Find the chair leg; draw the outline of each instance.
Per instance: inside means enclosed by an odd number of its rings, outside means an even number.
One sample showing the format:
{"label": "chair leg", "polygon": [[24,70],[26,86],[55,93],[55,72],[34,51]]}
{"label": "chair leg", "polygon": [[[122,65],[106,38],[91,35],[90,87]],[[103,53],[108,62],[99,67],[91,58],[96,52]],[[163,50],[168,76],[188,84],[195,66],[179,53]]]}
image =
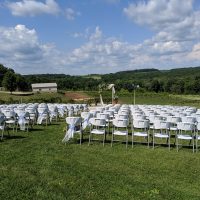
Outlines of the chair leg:
{"label": "chair leg", "polygon": [[103,148],[105,144],[106,133],[104,133],[103,140]]}
{"label": "chair leg", "polygon": [[3,140],[4,128],[2,131],[1,140]]}
{"label": "chair leg", "polygon": [[198,139],[196,135],[196,152],[198,152]]}
{"label": "chair leg", "polygon": [[90,145],[91,139],[91,132],[89,135],[89,140],[88,147]]}
{"label": "chair leg", "polygon": [[179,149],[178,144],[179,146],[178,142],[178,138],[176,138],[176,145],[177,151],[178,153]]}
{"label": "chair leg", "polygon": [[132,149],[134,144],[133,138],[134,140],[134,134],[132,132]]}
{"label": "chair leg", "polygon": [[193,154],[194,152],[194,137],[192,140],[193,150]]}
{"label": "chair leg", "polygon": [[154,150],[154,145],[155,141],[154,132],[153,134],[153,148]]}
{"label": "chair leg", "polygon": [[126,136],[126,149],[128,146],[128,133]]}
{"label": "chair leg", "polygon": [[82,142],[82,130],[80,133],[80,146]]}
{"label": "chair leg", "polygon": [[113,145],[114,134],[112,132],[111,144],[111,148]]}
{"label": "chair leg", "polygon": [[18,124],[17,122],[16,129],[16,133],[18,130]]}

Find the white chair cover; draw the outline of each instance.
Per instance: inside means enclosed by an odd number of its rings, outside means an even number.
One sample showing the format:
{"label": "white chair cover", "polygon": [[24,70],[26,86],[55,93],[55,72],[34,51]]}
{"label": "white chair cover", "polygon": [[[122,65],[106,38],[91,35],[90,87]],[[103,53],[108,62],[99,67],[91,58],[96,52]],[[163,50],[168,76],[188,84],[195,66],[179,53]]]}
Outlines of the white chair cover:
{"label": "white chair cover", "polygon": [[37,124],[42,124],[42,121],[47,118],[48,112],[46,109],[44,110],[41,112],[40,112],[37,120]]}
{"label": "white chair cover", "polygon": [[75,131],[75,127],[77,124],[81,124],[81,118],[79,117],[69,117],[65,119],[67,120],[66,121],[69,125],[69,129],[67,130],[66,128],[66,133],[64,138],[63,138],[62,142],[68,142],[72,137],[73,139]]}
{"label": "white chair cover", "polygon": [[86,117],[85,116],[84,120],[82,124],[82,128],[83,130],[86,129],[86,128],[89,124],[90,117],[91,118],[94,116],[90,113],[88,113]]}
{"label": "white chair cover", "polygon": [[27,116],[28,118],[28,113],[26,112],[21,112],[19,113],[18,114],[18,123],[20,127],[20,130],[25,130],[26,118]]}

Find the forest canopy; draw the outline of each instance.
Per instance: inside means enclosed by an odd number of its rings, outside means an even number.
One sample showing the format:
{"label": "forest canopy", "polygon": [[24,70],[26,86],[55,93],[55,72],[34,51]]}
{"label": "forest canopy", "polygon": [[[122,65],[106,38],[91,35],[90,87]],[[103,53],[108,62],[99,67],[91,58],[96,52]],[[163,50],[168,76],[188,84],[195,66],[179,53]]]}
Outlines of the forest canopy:
{"label": "forest canopy", "polygon": [[140,69],[127,71],[123,71],[114,73],[106,74],[93,74],[82,76],[74,76],[62,74],[41,74],[23,75],[17,74],[11,69],[4,66],[0,63],[0,87],[2,84],[4,77],[7,72],[11,72],[15,74],[16,78],[17,89],[21,91],[26,91],[31,90],[31,83],[41,83],[56,82],[59,90],[79,90],[94,91],[99,89],[99,85],[113,83],[118,91],[122,90],[133,91],[133,85],[140,85],[140,90],[144,91],[161,92],[165,92],[179,94],[200,94],[200,67],[180,68],[167,70],[149,69]]}

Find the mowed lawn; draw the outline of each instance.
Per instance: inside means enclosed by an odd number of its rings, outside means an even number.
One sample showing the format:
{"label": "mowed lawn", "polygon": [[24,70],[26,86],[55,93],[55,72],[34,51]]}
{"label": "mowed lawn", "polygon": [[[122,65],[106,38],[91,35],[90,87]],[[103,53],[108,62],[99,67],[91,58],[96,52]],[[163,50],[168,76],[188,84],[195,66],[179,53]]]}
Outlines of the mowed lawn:
{"label": "mowed lawn", "polygon": [[11,137],[6,137],[0,144],[0,199],[71,199],[89,199],[93,200],[97,199],[101,200],[108,199],[184,199],[200,199],[200,152],[192,154],[192,148],[183,148],[177,153],[174,147],[169,152],[167,147],[159,146],[153,150],[151,146],[148,150],[147,145],[137,144],[132,149],[130,143],[127,150],[124,143],[115,143],[113,147],[110,146],[110,134],[107,138],[107,142],[104,148],[101,142],[94,142],[88,147],[88,134],[85,133],[83,144],[80,147],[78,136],[66,145],[61,142],[64,136],[65,121],[60,122],[55,122],[51,125],[47,126],[35,126],[33,130],[29,132],[18,131],[17,133],[11,133]]}

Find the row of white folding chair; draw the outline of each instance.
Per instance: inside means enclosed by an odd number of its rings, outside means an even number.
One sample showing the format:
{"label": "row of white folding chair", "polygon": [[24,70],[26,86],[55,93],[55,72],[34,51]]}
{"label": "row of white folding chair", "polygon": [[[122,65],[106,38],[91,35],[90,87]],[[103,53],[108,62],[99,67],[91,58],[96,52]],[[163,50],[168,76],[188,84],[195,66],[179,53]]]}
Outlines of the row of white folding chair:
{"label": "row of white folding chair", "polygon": [[[178,150],[178,146],[180,145],[178,141],[181,139],[184,140],[189,140],[193,142],[193,152],[194,150],[194,135],[190,135],[195,131],[195,124],[184,122],[179,122],[177,128],[178,131],[176,136],[176,140],[177,152]],[[155,121],[152,130],[153,128],[153,134],[152,132],[153,140],[153,147],[154,149],[155,139],[156,138],[164,138],[168,140],[169,150],[170,148],[170,131],[171,123],[169,122],[158,120],[156,121]],[[149,130],[150,124],[148,120],[135,120],[133,121],[132,134],[132,146],[134,141],[133,137],[135,136],[142,137],[146,137],[147,139],[148,147],[149,145]],[[192,133],[190,134],[184,134],[183,136],[183,131],[189,131]],[[140,129],[140,131],[137,130]],[[159,132],[156,131],[159,130]],[[200,129],[200,124],[199,127]],[[134,130],[137,129],[136,131]],[[165,130],[164,132],[162,131]]]}
{"label": "row of white folding chair", "polygon": [[[193,151],[194,153],[194,141],[196,136],[196,148],[198,148],[197,141],[198,143],[198,137],[195,133],[196,127],[194,123],[186,122],[178,122],[177,125],[177,132],[175,137],[177,150],[178,152],[179,148],[180,144],[179,145],[179,140],[189,140],[191,144],[192,141],[192,145]],[[156,121],[154,124],[154,131],[158,129],[160,129],[161,132],[155,134],[155,132],[153,132],[153,148],[154,146],[154,138],[156,137],[165,138],[168,140],[169,150],[170,148],[170,136],[171,124],[170,122],[160,121]],[[165,131],[165,133],[163,135],[162,130],[163,128]],[[199,127],[200,129],[200,125],[198,126],[197,124],[197,131]]]}
{"label": "row of white folding chair", "polygon": [[[134,137],[146,137],[147,139],[148,147],[149,145],[149,135],[148,131],[149,125],[149,121],[147,120],[135,120],[134,122],[133,120],[132,135],[132,147],[134,142]],[[170,134],[169,132],[170,128],[170,124],[169,122],[161,121],[156,121],[154,125],[153,138],[153,149],[155,142],[155,138],[164,138],[168,140],[169,150],[170,148]],[[188,134],[183,134],[183,131],[189,131],[194,132],[195,130],[195,124],[188,123],[184,122],[180,122],[179,124],[178,122],[178,127],[179,133],[177,133],[176,140],[177,152],[180,145],[178,140],[191,140],[193,143],[193,152],[194,150],[194,139],[195,139],[194,135]],[[105,142],[106,132],[106,119],[92,118],[90,120],[91,127],[90,128],[89,145],[93,137],[91,136],[94,134],[103,135],[103,146]],[[125,136],[126,138],[126,146],[127,148],[128,140],[128,120],[114,119],[113,122],[113,130],[112,132],[111,147],[114,140],[114,136],[116,135]],[[196,147],[198,150],[198,143],[197,143],[200,138],[197,134],[196,139]],[[82,134],[82,130],[75,130],[77,131],[81,134],[80,139],[80,144],[81,142]],[[76,126],[80,125],[81,128],[80,120],[78,123],[73,125]],[[124,128],[127,130],[119,130],[119,128]],[[143,129],[142,131],[138,131],[138,129]],[[199,128],[200,131],[200,124],[197,129]],[[158,133],[157,130],[161,130]],[[68,122],[66,118],[67,123],[69,123],[69,120]],[[164,132],[162,131],[165,130]]]}

